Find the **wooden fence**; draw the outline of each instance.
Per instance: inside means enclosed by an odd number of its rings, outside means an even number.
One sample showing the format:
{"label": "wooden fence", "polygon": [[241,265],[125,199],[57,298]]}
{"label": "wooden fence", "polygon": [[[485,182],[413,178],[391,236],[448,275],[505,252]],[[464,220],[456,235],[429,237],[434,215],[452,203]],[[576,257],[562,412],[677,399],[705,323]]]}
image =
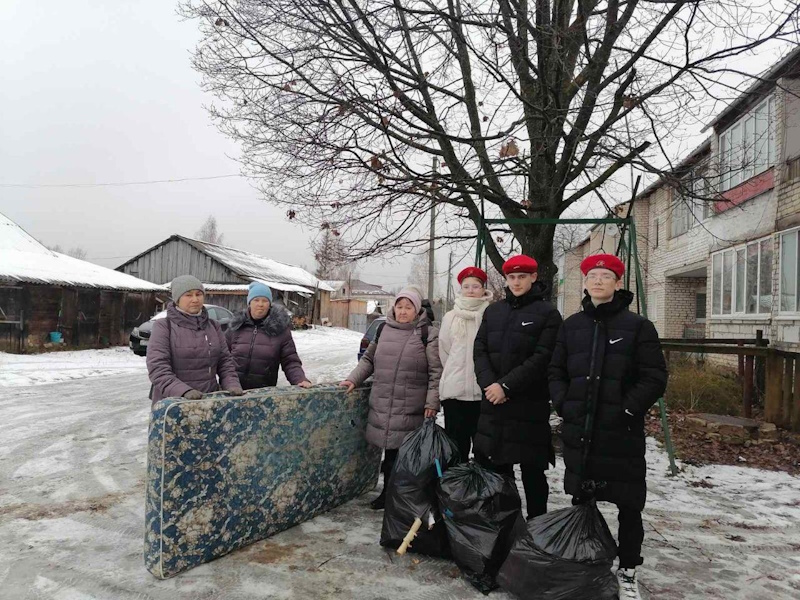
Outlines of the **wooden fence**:
{"label": "wooden fence", "polygon": [[787,351],[769,347],[769,340],[764,339],[760,331],[755,339],[661,339],[662,347],[668,362],[672,353],[735,355],[739,357],[739,374],[743,387],[743,413],[745,417],[751,418],[755,394],[757,375],[760,370],[764,369],[764,419],[785,428],[800,432],[800,353]]}

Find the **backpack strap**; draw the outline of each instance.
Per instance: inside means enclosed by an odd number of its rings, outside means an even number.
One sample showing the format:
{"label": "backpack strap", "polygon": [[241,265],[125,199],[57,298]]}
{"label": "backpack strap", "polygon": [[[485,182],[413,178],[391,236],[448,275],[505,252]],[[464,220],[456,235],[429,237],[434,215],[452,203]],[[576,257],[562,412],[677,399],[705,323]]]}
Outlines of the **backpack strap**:
{"label": "backpack strap", "polygon": [[386,323],[385,324],[385,321],[378,326],[375,337],[373,341],[377,344],[379,340],[382,331]]}
{"label": "backpack strap", "polygon": [[[168,337],[168,345],[170,349],[170,364],[172,368],[172,360],[171,337],[171,323],[167,314],[165,317],[167,323]],[[152,400],[154,393],[154,384],[151,384],[149,395],[149,399]]]}

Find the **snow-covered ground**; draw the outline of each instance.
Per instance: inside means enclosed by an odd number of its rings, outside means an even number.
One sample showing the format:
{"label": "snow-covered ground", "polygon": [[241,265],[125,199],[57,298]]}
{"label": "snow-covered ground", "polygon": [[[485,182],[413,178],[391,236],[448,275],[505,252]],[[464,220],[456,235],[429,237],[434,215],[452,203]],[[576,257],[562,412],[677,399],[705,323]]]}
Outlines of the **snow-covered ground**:
{"label": "snow-covered ground", "polygon": [[[0,353],[0,387],[17,387],[45,384],[84,378],[146,372],[145,358],[137,356],[126,346],[98,350],[69,351],[27,355]],[[292,332],[299,354],[306,366],[306,373],[314,383],[338,381],[344,378],[355,365],[359,343],[362,337],[361,333],[339,328],[319,328],[310,330]],[[279,383],[288,384],[281,371]]]}
{"label": "snow-covered ground", "polygon": [[0,353],[0,387],[15,387],[39,385],[69,380],[140,372],[146,374],[145,358],[137,356],[127,347],[115,347],[98,350],[68,351],[28,355]]}
{"label": "snow-covered ground", "polygon": [[[12,600],[126,600],[316,598],[442,600],[483,598],[458,575],[451,562],[411,555],[400,557],[383,551],[378,544],[382,515],[365,507],[372,493],[280,534],[167,581],[156,580],[144,568],[142,558],[149,383],[141,359],[113,350],[17,357],[1,364],[0,370],[0,486],[0,598]],[[784,474],[732,466],[686,467],[677,478],[667,477],[667,456],[654,440],[648,440],[649,492],[645,515],[645,564],[639,569],[644,598],[659,599],[781,600],[800,597],[800,479]],[[360,333],[322,329],[294,334],[309,376],[315,382],[340,380],[354,366]],[[564,464],[548,471],[552,509],[568,506],[569,500],[561,491]],[[614,533],[617,514],[612,506],[600,505]],[[67,382],[80,369],[106,371]],[[510,600],[501,590],[491,595],[498,600]],[[54,385],[31,385],[60,378]],[[7,370],[22,383],[13,385]],[[36,380],[30,377],[38,371],[47,374]]]}

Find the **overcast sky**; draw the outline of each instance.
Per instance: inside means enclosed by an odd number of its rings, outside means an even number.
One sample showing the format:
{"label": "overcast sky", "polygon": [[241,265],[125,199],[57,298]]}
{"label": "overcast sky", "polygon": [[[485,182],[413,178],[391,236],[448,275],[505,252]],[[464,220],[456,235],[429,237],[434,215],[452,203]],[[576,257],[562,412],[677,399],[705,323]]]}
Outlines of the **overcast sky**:
{"label": "overcast sky", "polygon": [[[0,183],[43,184],[125,182],[238,174],[237,147],[214,128],[203,106],[213,100],[199,89],[199,76],[190,66],[190,55],[199,37],[195,23],[180,20],[171,0],[108,1],[104,0],[2,0],[0,13]],[[285,211],[264,202],[244,178],[164,184],[84,188],[0,188],[0,210],[46,245],[82,246],[91,261],[111,268],[175,233],[193,236],[209,215],[216,216],[226,244],[314,270],[315,265],[309,243],[316,233],[285,220]],[[410,260],[395,264],[370,263],[363,266],[364,279],[391,287],[404,283]]]}
{"label": "overcast sky", "polygon": [[[0,184],[44,184],[130,182],[238,174],[237,147],[214,128],[203,105],[213,100],[199,89],[199,75],[191,69],[190,58],[199,36],[195,22],[180,21],[173,0],[139,0],[135,2],[100,0],[1,0],[0,13]],[[286,220],[284,210],[264,203],[245,178],[231,178],[164,184],[98,187],[0,188],[0,210],[47,245],[83,246],[90,261],[112,268],[175,233],[193,236],[209,215],[216,216],[226,244],[314,270],[315,265],[309,243],[316,233]],[[362,278],[389,288],[406,282],[411,259],[393,263],[372,262],[361,265]],[[755,72],[765,68],[779,56],[773,47],[758,57],[739,58],[736,67]],[[707,134],[683,137],[681,155]],[[445,253],[437,260],[439,273],[447,269]]]}

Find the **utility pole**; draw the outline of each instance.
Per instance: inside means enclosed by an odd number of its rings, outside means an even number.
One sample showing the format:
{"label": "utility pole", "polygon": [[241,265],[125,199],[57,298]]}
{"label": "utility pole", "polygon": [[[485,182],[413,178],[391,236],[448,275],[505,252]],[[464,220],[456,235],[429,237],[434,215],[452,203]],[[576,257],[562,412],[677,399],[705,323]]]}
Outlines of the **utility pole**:
{"label": "utility pole", "polygon": [[446,311],[452,310],[454,302],[452,280],[452,268],[453,254],[452,249],[449,254],[448,267],[447,283],[446,306]]}
{"label": "utility pole", "polygon": [[432,164],[433,182],[431,188],[432,193],[431,204],[430,229],[429,250],[428,273],[428,298],[432,301],[434,297],[435,258],[435,195],[435,177],[437,173],[437,156],[432,157]]}

